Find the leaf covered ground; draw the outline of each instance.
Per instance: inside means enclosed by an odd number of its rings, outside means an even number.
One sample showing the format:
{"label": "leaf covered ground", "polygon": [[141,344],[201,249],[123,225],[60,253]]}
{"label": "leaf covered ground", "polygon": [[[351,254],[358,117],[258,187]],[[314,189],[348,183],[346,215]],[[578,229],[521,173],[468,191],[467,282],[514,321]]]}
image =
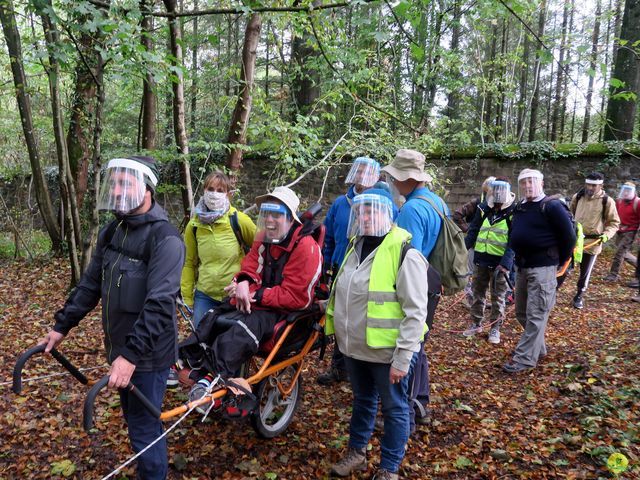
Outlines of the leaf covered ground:
{"label": "leaf covered ground", "polygon": [[[403,478],[486,479],[527,478],[614,478],[605,465],[611,453],[623,453],[630,465],[618,478],[640,478],[640,305],[629,301],[632,291],[623,285],[631,279],[629,266],[621,283],[613,286],[602,281],[608,259],[600,257],[582,312],[569,306],[576,275],[563,286],[547,332],[549,354],[533,372],[510,377],[499,369],[516,345],[520,330],[510,309],[503,331],[503,342],[497,346],[488,344],[484,337],[466,339],[454,332],[465,328],[466,310],[455,298],[444,298],[437,315],[435,327],[427,346],[431,362],[433,423],[419,428],[410,441],[401,472]],[[33,263],[19,261],[0,264],[0,359],[0,478],[102,478],[131,456],[116,394],[100,396],[96,432],[88,436],[81,428],[82,408],[86,388],[67,375],[27,382],[20,397],[10,390],[11,373],[17,356],[36,342],[52,324],[53,313],[64,303],[70,273],[64,261],[50,260]],[[315,384],[314,377],[328,365],[329,353],[321,363],[314,352],[304,373],[304,397],[294,421],[282,438],[260,440],[248,424],[216,419],[203,425],[194,412],[169,435],[170,479],[211,478],[234,479],[250,478],[265,479],[324,478],[348,440],[350,390],[346,384],[330,389]],[[99,312],[93,312],[61,346],[61,351],[80,367],[100,367],[86,373],[96,379],[107,372],[102,354]],[[28,363],[24,379],[60,372],[57,364],[42,357],[34,358]],[[376,433],[371,440],[370,473],[378,461],[380,436]],[[178,406],[185,398],[185,391],[169,392],[164,407]],[[125,468],[117,478],[133,478],[133,468]]]}

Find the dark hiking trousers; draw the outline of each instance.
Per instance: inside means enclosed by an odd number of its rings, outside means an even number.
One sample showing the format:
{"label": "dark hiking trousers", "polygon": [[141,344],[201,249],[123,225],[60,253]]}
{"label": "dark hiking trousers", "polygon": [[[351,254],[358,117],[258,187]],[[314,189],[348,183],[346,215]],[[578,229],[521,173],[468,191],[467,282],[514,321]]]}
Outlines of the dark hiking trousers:
{"label": "dark hiking trousers", "polygon": [[428,339],[428,332],[425,338],[425,342],[420,343],[420,349],[417,356],[416,362],[409,374],[409,403],[412,408],[410,408],[410,421],[411,431],[415,430],[415,415],[421,413],[420,405],[424,413],[428,415],[428,408],[430,392],[429,375],[429,362],[424,347],[425,343]]}
{"label": "dark hiking trousers", "polygon": [[216,336],[211,345],[211,350],[213,355],[214,373],[227,377],[234,376],[244,363],[252,357],[258,351],[260,342],[267,339],[273,334],[275,326],[282,314],[276,312],[263,310],[254,310],[248,315],[239,311],[233,311],[221,314],[216,321],[231,324],[228,329]]}
{"label": "dark hiking trousers", "polygon": [[[127,390],[121,389],[119,394],[124,418],[127,423],[129,436],[133,451],[138,453],[163,434],[163,422],[151,414],[138,398]],[[168,472],[168,458],[166,437],[164,437],[137,459],[137,478],[147,480],[165,480]],[[156,408],[161,409],[166,388],[166,383],[169,373],[169,368],[160,371],[144,372],[134,371],[131,382],[139,391],[145,395]]]}

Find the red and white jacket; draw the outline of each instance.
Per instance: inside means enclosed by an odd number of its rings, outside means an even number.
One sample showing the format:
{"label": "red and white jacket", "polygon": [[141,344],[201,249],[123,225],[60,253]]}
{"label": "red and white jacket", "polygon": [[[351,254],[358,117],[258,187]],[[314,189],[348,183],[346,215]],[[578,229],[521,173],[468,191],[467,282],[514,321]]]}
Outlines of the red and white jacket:
{"label": "red and white jacket", "polygon": [[619,233],[630,232],[638,230],[640,225],[640,199],[636,196],[631,200],[626,200],[620,199],[616,200],[616,206],[620,221]]}
{"label": "red and white jacket", "polygon": [[[240,272],[235,277],[236,281],[250,280],[250,292],[255,292],[255,308],[262,309],[292,311],[308,308],[314,300],[314,291],[322,270],[322,257],[321,250],[315,239],[311,235],[299,236],[303,226],[299,225],[295,230],[289,242],[285,245],[262,243],[258,237],[254,242],[249,253],[243,259]],[[282,282],[278,285],[269,288],[263,285],[264,266],[266,261],[267,250],[275,261],[289,251],[289,257],[282,270]]]}

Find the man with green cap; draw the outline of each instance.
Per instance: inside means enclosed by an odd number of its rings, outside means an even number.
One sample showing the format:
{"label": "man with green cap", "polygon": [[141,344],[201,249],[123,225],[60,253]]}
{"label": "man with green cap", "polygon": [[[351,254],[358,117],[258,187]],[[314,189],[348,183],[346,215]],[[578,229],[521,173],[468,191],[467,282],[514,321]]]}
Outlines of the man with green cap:
{"label": "man with green cap", "polygon": [[[111,366],[108,386],[120,390],[120,401],[133,450],[139,453],[162,435],[163,428],[161,420],[154,417],[126,387],[131,384],[144,394],[156,408],[161,409],[170,367],[176,360],[177,346],[176,297],[180,289],[180,280],[184,257],[184,246],[177,230],[168,222],[167,213],[154,201],[154,192],[158,182],[158,172],[153,158],[133,156],[113,159],[107,165],[97,207],[113,213],[117,217],[100,231],[96,248],[88,268],[62,308],[54,315],[55,325],[39,343],[46,345],[46,352],[60,344],[69,332],[102,300],[102,318],[107,359]],[[168,471],[166,438],[162,438],[138,458],[137,477],[145,479],[165,479]]]}

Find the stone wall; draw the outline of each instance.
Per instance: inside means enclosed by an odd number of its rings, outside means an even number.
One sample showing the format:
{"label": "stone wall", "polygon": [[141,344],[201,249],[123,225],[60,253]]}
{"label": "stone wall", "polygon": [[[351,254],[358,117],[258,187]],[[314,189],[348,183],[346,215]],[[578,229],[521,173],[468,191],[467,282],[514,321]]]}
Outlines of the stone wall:
{"label": "stone wall", "polygon": [[[583,185],[585,175],[595,169],[605,174],[605,188],[610,195],[615,196],[619,185],[625,181],[633,179],[640,180],[640,160],[632,156],[623,156],[613,166],[603,167],[603,157],[591,156],[564,158],[538,164],[528,159],[504,160],[493,158],[433,158],[426,161],[435,167],[439,183],[444,190],[444,197],[452,210],[477,196],[482,182],[488,175],[505,176],[511,179],[514,191],[518,173],[524,168],[531,167],[538,168],[545,174],[545,191],[549,194],[561,193],[568,197]],[[318,200],[323,190],[321,202],[326,210],[336,197],[345,192],[344,180],[350,165],[343,165],[331,169],[325,183],[325,169],[320,169],[310,173],[292,188],[301,196],[301,208],[307,207]],[[21,227],[42,228],[35,202],[35,196],[27,177],[8,182],[0,180],[0,193],[14,215],[18,210]],[[242,209],[251,205],[255,196],[267,192],[269,184],[274,185],[273,169],[268,160],[260,159],[245,159],[243,172],[238,185],[240,194],[233,203]],[[175,193],[158,195],[158,202],[165,207],[174,223],[179,225],[182,215],[181,197]],[[0,204],[0,231],[9,230],[8,220],[4,206]],[[50,175],[49,182],[52,193],[56,191],[55,175]],[[172,174],[167,172],[162,176],[165,182]]]}
{"label": "stone wall", "polygon": [[613,166],[603,167],[603,158],[592,157],[554,160],[537,165],[528,160],[499,160],[495,158],[479,158],[448,159],[447,161],[431,160],[437,167],[440,178],[445,179],[446,201],[453,210],[479,194],[480,187],[484,179],[489,176],[505,176],[511,180],[513,191],[517,193],[516,183],[519,172],[525,168],[538,168],[544,173],[545,190],[546,194],[555,194],[559,193],[569,197],[584,185],[584,176],[593,171],[599,171],[605,175],[604,187],[609,195],[616,196],[620,184],[630,180],[640,180],[640,159],[630,156],[624,156]]}

